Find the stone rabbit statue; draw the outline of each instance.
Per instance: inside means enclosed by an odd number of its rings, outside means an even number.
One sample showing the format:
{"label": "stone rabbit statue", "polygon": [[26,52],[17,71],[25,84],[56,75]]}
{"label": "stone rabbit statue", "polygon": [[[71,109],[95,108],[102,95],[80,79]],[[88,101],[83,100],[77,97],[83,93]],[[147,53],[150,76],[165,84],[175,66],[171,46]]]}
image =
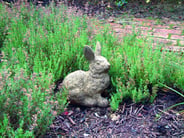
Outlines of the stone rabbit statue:
{"label": "stone rabbit statue", "polygon": [[84,54],[85,58],[89,61],[90,65],[89,67],[89,71],[85,71],[79,70],[71,73],[65,77],[62,84],[69,94],[69,99],[71,102],[85,106],[92,107],[92,106],[107,107],[108,105],[108,101],[107,99],[102,97],[101,95],[108,86],[109,86],[110,82],[110,78],[108,74],[108,71],[110,67],[109,63],[105,57],[101,56],[101,46],[99,42],[97,42],[96,46],[96,50],[94,54],[93,50],[88,46],[84,46]]}

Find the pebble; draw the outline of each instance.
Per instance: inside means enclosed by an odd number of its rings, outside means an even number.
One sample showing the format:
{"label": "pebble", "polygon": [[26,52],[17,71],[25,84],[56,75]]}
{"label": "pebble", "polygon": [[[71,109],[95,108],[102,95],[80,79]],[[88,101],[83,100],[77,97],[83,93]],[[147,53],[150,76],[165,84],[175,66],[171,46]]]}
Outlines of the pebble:
{"label": "pebble", "polygon": [[74,112],[70,110],[68,113],[68,116],[72,115]]}
{"label": "pebble", "polygon": [[80,112],[82,110],[78,107],[74,110],[76,110],[76,112]]}
{"label": "pebble", "polygon": [[112,121],[116,121],[119,120],[120,116],[121,115],[111,114],[110,116]]}
{"label": "pebble", "polygon": [[85,133],[84,134],[83,133],[84,137],[88,137],[90,135]]}

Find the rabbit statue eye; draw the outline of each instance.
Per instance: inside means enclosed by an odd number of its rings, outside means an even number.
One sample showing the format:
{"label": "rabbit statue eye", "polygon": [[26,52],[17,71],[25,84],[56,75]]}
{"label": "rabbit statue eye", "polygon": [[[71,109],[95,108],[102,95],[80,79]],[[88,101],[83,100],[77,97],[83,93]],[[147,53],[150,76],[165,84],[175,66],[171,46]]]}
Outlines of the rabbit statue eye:
{"label": "rabbit statue eye", "polygon": [[98,62],[95,64],[100,65],[100,63]]}

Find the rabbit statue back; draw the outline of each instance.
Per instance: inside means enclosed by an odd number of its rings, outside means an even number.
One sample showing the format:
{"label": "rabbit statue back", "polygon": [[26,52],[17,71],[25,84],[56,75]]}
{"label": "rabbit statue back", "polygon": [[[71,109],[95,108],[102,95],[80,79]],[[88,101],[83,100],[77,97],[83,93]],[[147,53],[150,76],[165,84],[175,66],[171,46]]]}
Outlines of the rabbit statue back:
{"label": "rabbit statue back", "polygon": [[107,107],[108,105],[108,100],[100,95],[105,91],[105,89],[109,86],[110,82],[110,78],[108,74],[108,71],[110,67],[109,63],[105,57],[101,56],[101,46],[99,42],[97,42],[96,47],[95,54],[93,51],[89,46],[85,46],[84,49],[84,55],[85,57],[89,62],[90,63],[88,71],[84,71],[80,70],[73,72],[67,75],[63,81],[63,85],[66,90],[68,91],[69,95],[69,99],[71,102],[85,106],[92,107],[92,106]]}

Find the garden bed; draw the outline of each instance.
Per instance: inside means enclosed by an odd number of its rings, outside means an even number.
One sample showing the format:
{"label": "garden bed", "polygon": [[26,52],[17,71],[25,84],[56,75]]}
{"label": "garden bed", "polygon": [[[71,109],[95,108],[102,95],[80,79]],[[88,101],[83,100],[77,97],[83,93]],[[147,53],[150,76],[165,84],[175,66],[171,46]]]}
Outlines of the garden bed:
{"label": "garden bed", "polygon": [[[7,137],[54,137],[58,136],[71,137],[152,137],[183,137],[184,124],[183,111],[184,107],[180,105],[175,108],[165,110],[171,106],[178,103],[183,103],[184,77],[184,56],[180,53],[170,52],[158,49],[153,49],[153,44],[146,38],[140,37],[138,32],[134,32],[120,39],[115,36],[113,30],[105,24],[99,24],[94,18],[90,19],[93,16],[84,16],[83,12],[77,11],[76,7],[68,7],[52,3],[48,6],[34,5],[19,2],[13,5],[8,3],[1,3],[0,8],[0,17],[2,21],[0,25],[0,45],[1,49],[0,80],[0,116],[0,135]],[[57,82],[71,72],[78,70],[88,70],[89,66],[88,62],[85,60],[82,52],[85,45],[89,45],[93,48],[98,40],[102,46],[102,55],[110,62],[111,66],[109,73],[111,80],[111,86],[108,90],[110,103],[108,108],[97,108],[99,107],[88,108],[69,105],[67,103],[68,94],[60,89],[56,89]],[[182,94],[180,95],[169,90],[163,90],[163,86],[176,89]],[[162,92],[157,91],[162,88]]]}

